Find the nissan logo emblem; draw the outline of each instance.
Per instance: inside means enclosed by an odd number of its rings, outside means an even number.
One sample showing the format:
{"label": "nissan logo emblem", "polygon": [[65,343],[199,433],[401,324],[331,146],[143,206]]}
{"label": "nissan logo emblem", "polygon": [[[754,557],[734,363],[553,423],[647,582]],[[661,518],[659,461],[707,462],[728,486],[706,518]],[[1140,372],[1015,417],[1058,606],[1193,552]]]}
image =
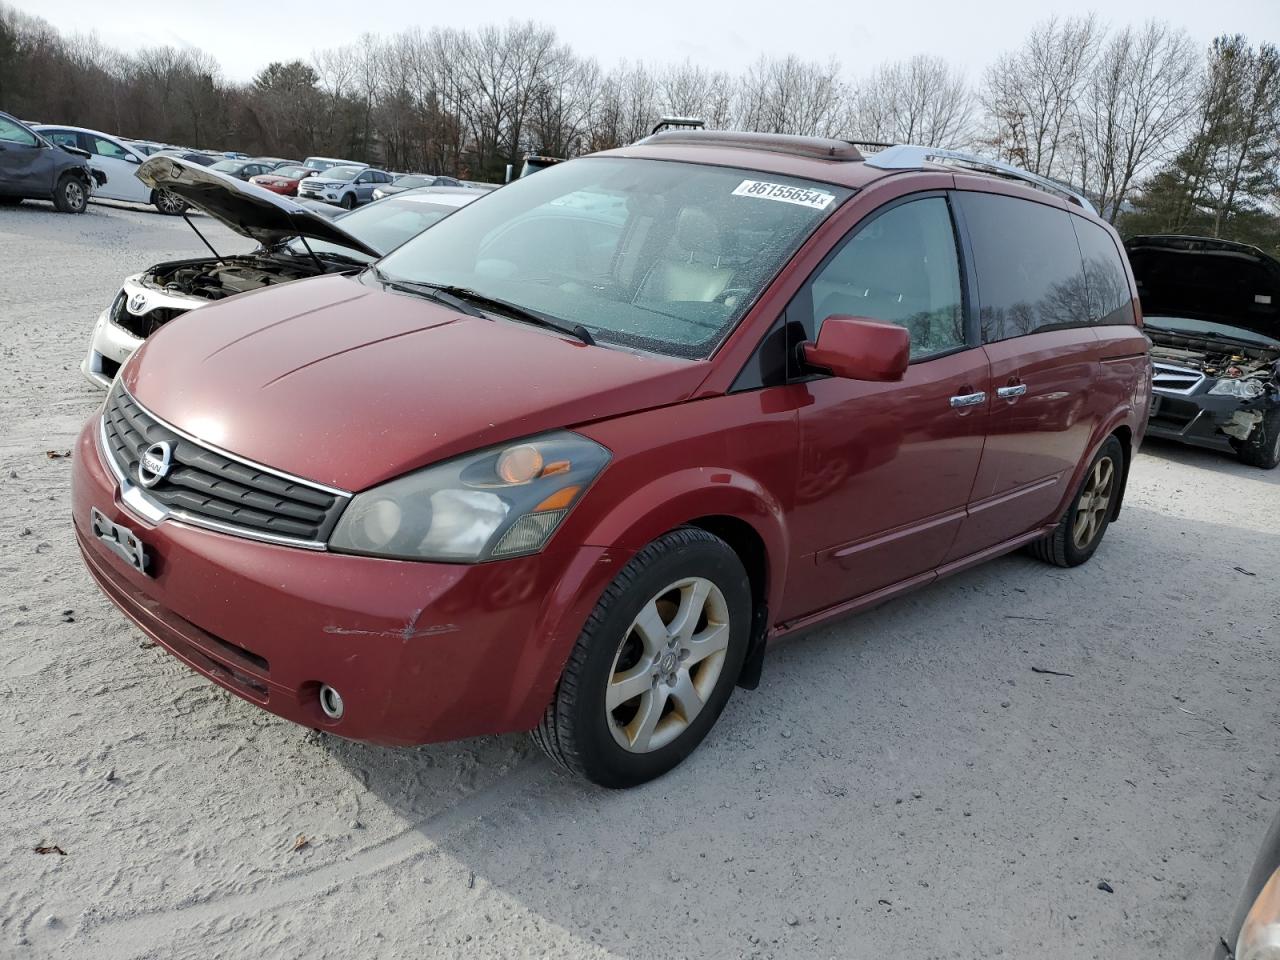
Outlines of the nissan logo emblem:
{"label": "nissan logo emblem", "polygon": [[154,486],[168,474],[172,463],[172,448],[170,442],[162,441],[152,444],[141,453],[137,469],[138,482],[144,487],[149,488]]}

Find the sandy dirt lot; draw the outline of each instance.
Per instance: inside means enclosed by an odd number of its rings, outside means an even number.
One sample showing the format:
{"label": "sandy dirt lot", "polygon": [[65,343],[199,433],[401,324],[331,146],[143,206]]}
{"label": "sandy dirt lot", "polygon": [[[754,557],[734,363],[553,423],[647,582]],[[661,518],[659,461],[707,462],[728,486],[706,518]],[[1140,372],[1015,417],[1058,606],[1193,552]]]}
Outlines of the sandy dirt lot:
{"label": "sandy dirt lot", "polygon": [[[1013,555],[772,650],[759,691],[736,693],[715,731],[683,768],[640,790],[607,793],[561,775],[518,734],[402,751],[370,747],[309,733],[228,696],[149,643],[101,596],[80,565],[68,514],[70,460],[46,457],[65,450],[101,398],[77,373],[92,322],[127,273],[164,258],[202,253],[184,222],[139,209],[99,205],[77,218],[34,203],[0,213],[0,767],[0,957],[113,960],[138,957],[963,958],[1205,957],[1216,940],[1278,802],[1280,478],[1215,455],[1150,443],[1135,464],[1124,514],[1091,564],[1065,572]],[[249,245],[213,226],[208,235],[227,252]]]}

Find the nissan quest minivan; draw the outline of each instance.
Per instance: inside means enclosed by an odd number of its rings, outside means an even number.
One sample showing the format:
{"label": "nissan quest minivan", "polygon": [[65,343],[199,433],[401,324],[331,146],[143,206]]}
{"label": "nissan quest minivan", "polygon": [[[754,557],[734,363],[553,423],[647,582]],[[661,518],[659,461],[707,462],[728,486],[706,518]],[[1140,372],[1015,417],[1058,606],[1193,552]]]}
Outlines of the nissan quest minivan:
{"label": "nissan quest minivan", "polygon": [[1088,561],[1116,516],[1148,415],[1152,375],[1131,274],[1115,234],[1081,198],[1030,174],[943,151],[898,146],[867,157],[847,142],[780,136],[674,130],[625,148],[562,163],[482,197],[357,274],[318,277],[235,296],[173,320],[131,357],[77,442],[73,522],[88,569],[109,598],[164,648],[236,695],[299,724],[355,739],[405,745],[525,729],[566,768],[609,787],[639,784],[679,764],[709,732],[735,687],[757,685],[767,643],[1021,547],[1060,567]]}

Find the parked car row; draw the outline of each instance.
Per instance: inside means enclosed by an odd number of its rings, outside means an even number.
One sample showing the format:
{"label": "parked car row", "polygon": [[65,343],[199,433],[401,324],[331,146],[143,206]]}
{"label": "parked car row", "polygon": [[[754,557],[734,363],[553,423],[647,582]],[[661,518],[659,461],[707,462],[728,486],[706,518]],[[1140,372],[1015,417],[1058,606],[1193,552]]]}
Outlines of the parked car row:
{"label": "parked car row", "polygon": [[[316,177],[322,178],[304,192],[303,196],[350,209],[385,195],[423,186],[471,186],[453,178],[418,174],[396,175],[372,168],[364,162],[314,156],[299,161],[276,157],[252,157],[237,153],[218,153],[118,137],[88,128],[50,124],[29,125],[4,114],[7,136],[18,138],[14,142],[0,136],[0,149],[7,149],[10,141],[37,151],[49,142],[84,155],[101,177],[59,176],[46,188],[39,176],[24,173],[6,177],[4,164],[0,164],[0,198],[56,199],[60,194],[59,208],[83,212],[91,195],[107,199],[153,205],[162,213],[178,215],[186,211],[188,205],[167,191],[149,187],[136,177],[138,167],[148,156],[165,155],[212,168],[242,180],[251,180],[283,196],[298,196],[301,181]],[[14,147],[14,155],[8,158],[16,168],[19,147]]]}

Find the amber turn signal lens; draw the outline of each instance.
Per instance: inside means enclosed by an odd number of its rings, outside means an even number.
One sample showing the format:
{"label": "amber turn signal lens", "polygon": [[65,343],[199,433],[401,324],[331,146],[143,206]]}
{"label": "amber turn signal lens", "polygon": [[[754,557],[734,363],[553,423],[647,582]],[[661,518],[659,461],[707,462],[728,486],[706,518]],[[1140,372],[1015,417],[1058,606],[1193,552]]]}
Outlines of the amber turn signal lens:
{"label": "amber turn signal lens", "polygon": [[569,485],[550,495],[537,505],[534,512],[550,511],[567,508],[573,501],[581,488],[577,485]]}
{"label": "amber turn signal lens", "polygon": [[543,458],[541,454],[534,446],[523,445],[505,450],[500,456],[497,463],[497,473],[504,482],[511,484],[525,483],[537,477],[542,470]]}

